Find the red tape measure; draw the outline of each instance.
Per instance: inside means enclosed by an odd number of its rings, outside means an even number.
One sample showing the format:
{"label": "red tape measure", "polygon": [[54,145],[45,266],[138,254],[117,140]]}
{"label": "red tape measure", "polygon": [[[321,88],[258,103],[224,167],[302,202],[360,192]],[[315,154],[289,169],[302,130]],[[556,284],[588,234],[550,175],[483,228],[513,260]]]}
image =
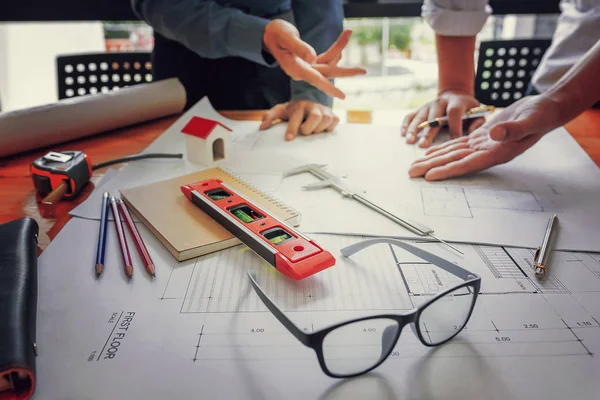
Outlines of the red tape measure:
{"label": "red tape measure", "polygon": [[89,158],[82,151],[64,151],[60,152],[50,152],[34,161],[31,166],[30,170],[35,188],[43,198],[56,191],[60,195],[58,199],[62,198],[69,199],[76,197],[89,181],[92,174],[92,165]]}
{"label": "red tape measure", "polygon": [[93,166],[86,154],[80,151],[67,151],[55,152],[51,151],[42,157],[38,158],[31,165],[30,170],[35,188],[43,198],[42,202],[46,204],[53,204],[63,199],[74,199],[89,182],[92,175],[92,171],[112,165],[138,160],[156,158],[182,158],[182,154],[154,153],[142,153],[102,162]]}

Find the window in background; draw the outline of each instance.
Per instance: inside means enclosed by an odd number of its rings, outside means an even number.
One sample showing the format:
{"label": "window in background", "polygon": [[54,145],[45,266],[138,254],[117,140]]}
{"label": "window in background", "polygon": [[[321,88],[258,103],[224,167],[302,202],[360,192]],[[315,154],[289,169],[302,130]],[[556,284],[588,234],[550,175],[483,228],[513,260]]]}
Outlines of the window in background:
{"label": "window in background", "polygon": [[[353,37],[344,52],[341,64],[348,66],[360,66],[368,70],[367,75],[350,78],[337,79],[336,83],[346,94],[346,100],[334,100],[334,109],[342,113],[348,110],[359,110],[378,111],[380,115],[389,115],[381,122],[397,124],[401,122],[394,120],[399,111],[415,109],[436,97],[437,89],[437,70],[434,32],[428,24],[419,17],[402,17],[398,18],[362,18],[345,20],[345,27],[353,30]],[[502,15],[490,17],[477,37],[477,43],[483,40],[547,37],[551,37],[556,25],[557,15]],[[153,44],[152,28],[140,21],[127,21],[123,22],[104,22],[104,28],[107,51],[151,51]],[[476,62],[478,55],[476,50],[473,61]]]}
{"label": "window in background", "polygon": [[139,21],[123,21],[121,22],[104,22],[104,31],[106,46],[106,51],[112,52],[117,51],[151,51],[154,43],[153,32],[152,28],[143,22]]}
{"label": "window in background", "polygon": [[[352,29],[354,33],[342,59],[344,65],[358,65],[368,70],[367,76],[339,79],[335,82],[346,94],[346,100],[336,100],[333,107],[337,110],[401,110],[414,109],[435,98],[437,91],[437,67],[435,43],[435,34],[429,25],[420,18],[370,18],[366,19],[346,19],[345,28]],[[489,40],[542,37],[551,37],[556,25],[556,15],[537,16],[533,15],[506,15],[490,17],[477,37],[477,48],[480,41]],[[477,50],[474,55],[474,63],[478,56]]]}
{"label": "window in background", "polygon": [[[368,75],[354,78],[338,79],[338,84],[348,95],[345,101],[336,100],[333,107],[337,110],[386,110],[413,109],[436,96],[437,72],[435,56],[434,35],[430,27],[420,18],[365,18],[346,20],[346,26],[354,30],[355,34],[344,55],[343,62],[347,65],[362,65],[369,71]],[[140,21],[95,21],[79,23],[21,23],[0,24],[0,41],[6,45],[0,47],[0,93],[4,111],[50,103],[57,100],[55,61],[57,55],[104,51],[151,51],[154,44],[152,28]],[[491,16],[477,39],[551,37],[556,25],[556,15]],[[27,52],[19,51],[27,47]]]}
{"label": "window in background", "polygon": [[100,21],[86,21],[84,22],[20,22],[0,23],[0,96],[2,104],[2,111],[10,111],[52,103],[58,101],[56,61],[56,57],[60,55],[105,51],[105,44],[103,26]]}

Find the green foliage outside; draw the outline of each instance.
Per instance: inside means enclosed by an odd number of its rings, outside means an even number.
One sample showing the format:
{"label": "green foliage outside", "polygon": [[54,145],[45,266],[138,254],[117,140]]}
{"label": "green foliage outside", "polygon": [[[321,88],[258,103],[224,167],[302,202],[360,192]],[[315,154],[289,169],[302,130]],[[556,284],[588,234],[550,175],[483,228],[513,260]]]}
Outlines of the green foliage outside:
{"label": "green foliage outside", "polygon": [[137,25],[145,25],[145,23],[141,21],[137,20],[133,20],[129,21],[125,20],[126,21],[103,21],[104,25],[104,33],[105,39],[128,39],[130,36],[130,27]]}
{"label": "green foliage outside", "polygon": [[382,26],[377,26],[375,27],[361,27],[353,28],[353,32],[352,37],[357,40],[358,44],[362,46],[367,44],[380,43],[382,38]]}
{"label": "green foliage outside", "polygon": [[396,25],[390,26],[390,37],[389,41],[390,47],[394,47],[399,50],[409,50],[411,43],[411,36],[412,24],[408,25]]}
{"label": "green foliage outside", "polygon": [[130,36],[130,32],[127,30],[105,30],[104,33],[105,39],[128,39]]}
{"label": "green foliage outside", "polygon": [[[407,50],[410,48],[411,40],[411,31],[414,24],[391,25],[389,31],[389,46],[400,50]],[[382,26],[367,26],[363,27],[359,27],[353,28],[353,33],[352,37],[362,46],[364,45],[377,43],[381,44],[382,40],[383,30]]]}

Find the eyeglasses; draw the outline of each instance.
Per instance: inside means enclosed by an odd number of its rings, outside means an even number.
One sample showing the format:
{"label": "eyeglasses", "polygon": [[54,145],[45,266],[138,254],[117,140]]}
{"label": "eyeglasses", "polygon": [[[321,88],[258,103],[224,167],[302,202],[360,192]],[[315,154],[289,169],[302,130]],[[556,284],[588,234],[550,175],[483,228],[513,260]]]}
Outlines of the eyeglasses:
{"label": "eyeglasses", "polygon": [[[348,257],[375,244],[389,244],[399,247],[457,277],[465,281],[434,296],[410,312],[403,314],[381,314],[354,319],[333,325],[312,333],[305,333],[286,316],[263,291],[258,284],[252,271],[247,271],[251,284],[259,297],[265,305],[274,315],[301,343],[315,351],[320,365],[326,375],[336,378],[349,378],[369,372],[383,363],[392,352],[405,325],[410,324],[413,332],[423,345],[431,347],[443,344],[455,337],[465,326],[470,317],[480,290],[481,277],[433,254],[398,240],[383,238],[377,238],[359,242],[341,249],[341,255]],[[348,347],[352,348],[351,354],[347,351]]]}

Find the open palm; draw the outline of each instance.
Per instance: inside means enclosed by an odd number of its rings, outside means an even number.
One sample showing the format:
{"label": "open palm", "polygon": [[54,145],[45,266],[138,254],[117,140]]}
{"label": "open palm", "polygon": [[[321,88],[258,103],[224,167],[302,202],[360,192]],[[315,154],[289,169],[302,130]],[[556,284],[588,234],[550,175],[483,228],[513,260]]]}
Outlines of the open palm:
{"label": "open palm", "polygon": [[415,161],[409,170],[409,176],[414,177],[423,177],[427,180],[440,180],[481,171],[496,165],[505,163],[513,159],[535,144],[543,135],[566,122],[556,102],[545,96],[539,95],[524,98],[498,113],[468,136],[455,139],[429,149],[424,157]]}
{"label": "open palm", "polygon": [[275,19],[266,26],[263,37],[265,47],[277,61],[285,73],[295,81],[305,81],[332,97],[345,98],[344,93],[333,84],[328,78],[348,77],[366,74],[366,70],[362,68],[352,68],[337,66],[342,57],[342,52],[347,45],[352,34],[352,30],[344,30],[333,45],[326,51],[318,55],[312,47],[301,39],[299,31],[293,24],[283,20]]}
{"label": "open palm", "polygon": [[487,130],[479,129],[467,137],[463,137],[449,141],[439,146],[433,147],[427,152],[425,157],[414,162],[409,171],[410,177],[418,177],[422,176],[427,180],[441,180],[481,171],[496,165],[506,163],[522,153],[540,139],[544,134],[531,135],[517,141],[505,142],[498,142],[491,139]]}

